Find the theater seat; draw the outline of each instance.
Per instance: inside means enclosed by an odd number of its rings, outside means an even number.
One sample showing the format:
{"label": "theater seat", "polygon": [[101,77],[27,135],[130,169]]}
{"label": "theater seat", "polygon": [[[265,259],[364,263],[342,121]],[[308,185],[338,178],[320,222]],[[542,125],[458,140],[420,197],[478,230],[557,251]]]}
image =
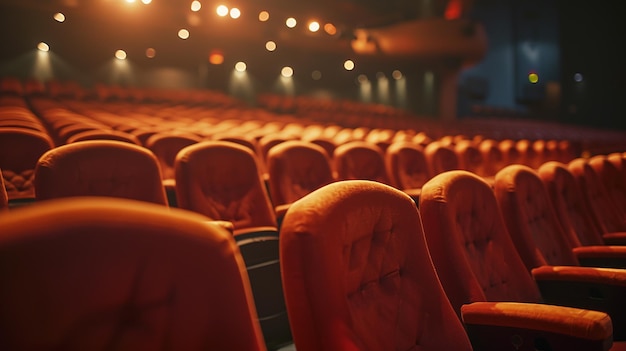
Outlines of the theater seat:
{"label": "theater seat", "polygon": [[431,176],[434,176],[443,172],[456,169],[460,169],[460,166],[458,157],[454,150],[454,146],[450,144],[446,144],[442,141],[433,141],[426,146],[424,150],[425,156],[429,166]]}
{"label": "theater seat", "polygon": [[550,161],[541,165],[537,171],[539,176],[545,185],[560,222],[564,229],[570,231],[571,235],[577,237],[581,245],[586,246],[612,244],[626,245],[626,232],[620,233],[610,233],[605,241],[604,234],[594,220],[592,211],[574,177],[565,164],[555,161]]}
{"label": "theater seat", "polygon": [[366,180],[377,181],[385,184],[389,184],[389,179],[385,169],[384,152],[378,146],[372,143],[364,141],[351,141],[340,145],[335,149],[333,159],[338,180]]}
{"label": "theater seat", "polygon": [[176,191],[179,207],[203,214],[213,219],[231,222],[234,227],[233,235],[239,246],[247,268],[263,333],[267,344],[272,348],[279,347],[290,342],[291,337],[281,284],[278,247],[279,239],[276,218],[263,182],[256,158],[252,151],[246,147],[232,142],[222,141],[206,141],[183,148],[178,154],[175,163]]}
{"label": "theater seat", "polygon": [[324,148],[310,142],[295,140],[291,140],[275,145],[267,154],[267,167],[269,178],[270,197],[275,209],[279,224],[290,204],[317,189],[334,181],[330,159]]}
{"label": "theater seat", "polygon": [[54,147],[53,141],[47,134],[37,131],[20,128],[2,128],[0,131],[0,167],[2,170],[8,197],[10,204],[18,204],[24,202],[32,202],[35,197],[35,190],[33,184],[33,176],[35,167],[39,158],[47,151]]}
{"label": "theater seat", "polygon": [[5,186],[4,179],[2,175],[1,168],[0,170],[0,212],[8,209],[9,207],[8,201],[8,197]]}
{"label": "theater seat", "polygon": [[199,214],[127,199],[90,197],[56,199],[16,210],[9,216],[0,216],[0,329],[0,348],[4,350],[209,350],[264,351],[265,347],[259,326],[247,274],[238,249],[230,233]]}
{"label": "theater seat", "polygon": [[393,142],[387,149],[385,156],[385,163],[386,171],[389,176],[390,184],[410,195],[414,200],[418,201],[422,185],[431,177],[429,168],[425,157],[423,148],[421,145],[408,141]]}
{"label": "theater seat", "polygon": [[305,351],[455,350],[472,350],[468,340],[442,289],[429,257],[421,228],[420,220],[414,201],[401,191],[377,182],[358,180],[336,182],[321,188],[296,201],[288,210],[282,226],[280,249],[285,294],[296,350]]}
{"label": "theater seat", "polygon": [[607,246],[603,245],[589,246],[582,246],[577,236],[570,230],[565,230],[562,224],[558,219],[553,203],[544,184],[535,170],[529,167],[517,164],[505,167],[496,174],[494,192],[502,213],[510,235],[522,259],[529,270],[548,264],[555,265],[577,266],[583,263],[587,266],[597,266],[617,268],[626,268],[626,246]]}
{"label": "theater seat", "polygon": [[110,140],[92,140],[72,143],[54,148],[42,155],[37,164],[35,171],[34,180],[36,197],[38,201],[62,197],[79,196],[101,196],[118,197],[150,202],[162,205],[167,205],[167,201],[161,178],[161,172],[155,156],[147,149],[130,143]]}
{"label": "theater seat", "polygon": [[[563,350],[608,350],[612,342],[611,332],[616,331],[623,337],[623,327],[613,329],[611,322],[614,315],[623,319],[623,305],[615,315],[596,312],[613,302],[619,307],[622,294],[613,297],[613,301],[595,296],[589,296],[589,286],[574,286],[594,282],[600,277],[610,277],[623,271],[615,269],[546,266],[535,270],[530,274],[520,257],[510,237],[492,188],[486,181],[474,174],[463,170],[453,170],[437,175],[424,185],[420,199],[420,208],[426,239],[434,265],[453,307],[464,321],[471,340],[476,349],[498,350],[507,349],[522,349]],[[493,328],[499,317],[481,318],[483,310],[500,310],[498,302],[516,302],[509,311],[501,310],[500,314],[518,321],[516,325]],[[565,284],[570,283],[565,307],[555,306],[559,296],[551,295],[550,289],[540,291],[539,287],[553,282]],[[475,302],[491,302],[497,305],[489,307]],[[497,346],[497,342],[508,342],[508,347]]]}

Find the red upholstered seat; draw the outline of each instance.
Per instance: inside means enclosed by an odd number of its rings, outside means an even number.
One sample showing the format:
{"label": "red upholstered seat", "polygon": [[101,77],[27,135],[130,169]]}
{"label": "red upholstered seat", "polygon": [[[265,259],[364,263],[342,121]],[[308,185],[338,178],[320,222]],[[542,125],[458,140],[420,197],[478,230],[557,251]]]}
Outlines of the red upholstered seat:
{"label": "red upholstered seat", "polygon": [[484,170],[485,174],[489,177],[493,177],[499,170],[505,166],[505,162],[504,157],[501,150],[498,146],[498,141],[491,139],[484,139],[479,143],[478,147],[483,156],[484,164]]}
{"label": "red upholstered seat", "polygon": [[39,158],[47,151],[54,147],[54,143],[48,135],[38,131],[19,128],[2,128],[0,131],[0,167],[2,171],[9,200],[18,200],[34,199],[35,193],[33,182],[33,172]]}
{"label": "red upholstered seat", "polygon": [[460,169],[460,166],[458,157],[454,150],[454,147],[450,144],[446,144],[441,141],[433,141],[425,147],[424,151],[430,170],[431,177],[443,172],[456,169]]}
{"label": "red upholstered seat", "polygon": [[258,227],[271,227],[276,228],[276,218],[262,179],[256,157],[250,149],[235,143],[224,141],[206,141],[183,148],[178,154],[175,162],[176,190],[179,207],[201,213],[215,219],[233,222],[236,236],[241,230]]}
{"label": "red upholstered seat", "polygon": [[116,130],[88,130],[73,135],[69,137],[66,141],[67,144],[73,143],[81,141],[94,140],[113,140],[118,141],[125,142],[137,145],[142,145],[141,141],[134,135],[132,134]]}
{"label": "red upholstered seat", "polygon": [[622,169],[622,156],[618,154],[614,154],[612,155],[597,155],[589,159],[589,165],[594,169],[601,181],[605,189],[610,200],[614,205],[617,211],[621,212],[625,227],[626,225],[626,174]]}
{"label": "red upholstered seat", "polygon": [[390,180],[391,185],[405,192],[418,201],[422,185],[431,177],[429,168],[425,157],[423,148],[421,145],[408,141],[393,142],[387,149],[385,156],[385,162],[386,170]]}
{"label": "red upholstered seat", "polygon": [[[620,270],[546,266],[529,273],[518,253],[509,234],[492,188],[486,181],[474,174],[463,170],[453,170],[437,175],[423,186],[419,206],[427,242],[435,266],[445,291],[457,313],[463,318],[473,344],[479,349],[501,350],[496,341],[512,343],[518,341],[526,345],[533,345],[537,342],[545,343],[552,349],[592,349],[607,350],[610,345],[612,328],[610,320],[605,313],[588,311],[605,307],[606,300],[600,302],[585,298],[589,288],[585,286],[574,289],[575,283],[584,284],[624,273]],[[575,312],[555,306],[536,304],[542,302],[552,303],[560,297],[550,289],[542,289],[540,293],[533,277],[539,282],[539,288],[559,280],[564,284],[567,273],[573,285],[563,293],[566,298],[563,304],[580,308]],[[518,324],[494,328],[500,319],[496,317],[486,318],[476,318],[489,311],[501,310],[499,314],[516,320]],[[488,307],[474,302],[498,302],[505,301],[526,303],[518,305],[507,305],[508,311],[498,304]],[[626,287],[626,280],[617,279],[617,294]],[[590,328],[589,323],[604,328]],[[615,315],[620,317],[623,313],[622,308]],[[611,303],[620,299],[615,297]]]}
{"label": "red upholstered seat", "polygon": [[212,350],[261,351],[265,348],[246,271],[238,249],[230,233],[199,214],[133,200],[114,198],[63,198],[35,204],[0,217],[0,329],[0,347],[4,350],[177,350]]}
{"label": "red upholstered seat", "polygon": [[472,172],[482,177],[486,177],[490,176],[486,169],[486,162],[483,157],[482,153],[476,144],[470,140],[459,140],[454,146],[454,150],[457,155],[459,162],[459,168]]}
{"label": "red upholstered seat", "polygon": [[335,150],[333,159],[338,180],[369,180],[389,184],[389,179],[385,169],[384,153],[379,147],[372,143],[364,141],[351,141],[338,146]]}
{"label": "red upholstered seat", "polygon": [[351,180],[332,183],[311,193],[294,203],[286,214],[281,233],[281,265],[286,300],[296,349],[300,351],[315,351],[444,350],[471,350],[468,340],[441,287],[426,248],[420,220],[414,201],[403,192],[381,183],[361,180]]}
{"label": "red upholstered seat", "polygon": [[156,157],[147,149],[130,143],[108,140],[92,140],[73,143],[57,147],[47,152],[39,159],[35,172],[34,181],[37,200],[46,200],[60,197],[79,196],[105,196],[126,198],[150,202],[163,205],[168,205],[162,182],[160,170]]}
{"label": "red upholstered seat", "polygon": [[280,209],[301,198],[311,192],[334,181],[329,157],[324,149],[320,146],[309,142],[297,140],[290,140],[277,145],[270,150],[267,157],[267,163],[269,178],[269,188],[272,202],[278,213]]}
{"label": "red upholstered seat", "polygon": [[2,175],[1,168],[0,171],[0,211],[2,211],[8,209],[9,205],[8,204],[8,197],[5,186],[4,179]]}

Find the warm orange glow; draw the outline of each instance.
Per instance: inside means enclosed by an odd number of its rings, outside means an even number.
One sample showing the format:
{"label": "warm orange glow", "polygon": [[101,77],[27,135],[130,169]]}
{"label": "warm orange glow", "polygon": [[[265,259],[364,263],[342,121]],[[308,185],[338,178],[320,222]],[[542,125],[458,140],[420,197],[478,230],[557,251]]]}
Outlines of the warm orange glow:
{"label": "warm orange glow", "polygon": [[320,27],[320,26],[319,22],[315,21],[313,21],[309,23],[308,27],[309,31],[314,32],[315,32],[319,31]]}
{"label": "warm orange glow", "polygon": [[353,70],[355,67],[355,65],[353,61],[351,60],[346,60],[344,63],[344,68],[349,71]]}
{"label": "warm orange glow", "polygon": [[275,42],[270,40],[271,41],[267,41],[265,45],[266,50],[267,50],[271,52],[276,50],[277,46]]}
{"label": "warm orange glow", "polygon": [[369,82],[369,80],[366,75],[362,74],[357,77],[357,81],[361,84],[365,84]]}
{"label": "warm orange glow", "polygon": [[460,19],[463,11],[463,5],[461,0],[449,0],[447,6],[445,10],[444,17],[449,20]]}
{"label": "warm orange glow", "polygon": [[185,40],[189,38],[190,34],[188,30],[186,29],[180,29],[178,33],[178,37],[181,39]]}
{"label": "warm orange glow", "polygon": [[41,42],[37,44],[37,49],[42,52],[48,52],[49,50],[49,45],[43,42]]}
{"label": "warm orange glow", "polygon": [[222,53],[217,51],[215,51],[211,53],[209,57],[209,62],[214,65],[219,65],[223,63],[224,61],[224,57]]}
{"label": "warm orange glow", "polygon": [[55,14],[54,14],[53,18],[58,22],[60,23],[64,22],[66,18],[64,14],[60,12],[59,12]]}
{"label": "warm orange glow", "polygon": [[236,19],[240,17],[241,16],[241,12],[240,11],[238,8],[231,8],[229,12],[231,18]]}
{"label": "warm orange glow", "polygon": [[194,0],[191,4],[191,11],[196,12],[197,12],[201,9],[202,5],[201,5],[200,1]]}
{"label": "warm orange glow", "polygon": [[137,1],[135,0],[126,0],[127,3],[134,3]]}
{"label": "warm orange glow", "polygon": [[286,66],[281,69],[281,76],[286,77],[284,78],[289,78],[293,76],[294,72],[293,68]]}
{"label": "warm orange glow", "polygon": [[127,55],[125,51],[123,50],[117,50],[115,53],[115,57],[120,60],[125,60],[127,57]]}
{"label": "warm orange glow", "polygon": [[399,70],[395,70],[392,72],[392,76],[395,80],[399,80],[403,78],[403,74]]}
{"label": "warm orange glow", "polygon": [[336,34],[337,32],[337,30],[335,26],[331,23],[327,23],[324,25],[324,29],[327,34],[331,35],[331,36]]}
{"label": "warm orange glow", "polygon": [[247,65],[243,62],[240,61],[235,64],[235,70],[238,72],[245,72],[247,68]]}
{"label": "warm orange glow", "polygon": [[154,58],[156,55],[156,50],[153,48],[150,48],[146,49],[146,57],[150,58]]}
{"label": "warm orange glow", "polygon": [[288,28],[292,28],[296,27],[297,23],[296,19],[292,17],[291,17],[287,19],[285,23]]}
{"label": "warm orange glow", "polygon": [[153,1],[151,0],[142,0],[142,3],[147,5],[151,3]]}
{"label": "warm orange glow", "polygon": [[269,12],[265,11],[261,11],[259,14],[258,19],[259,17],[259,21],[263,22],[268,21],[270,16]]}
{"label": "warm orange glow", "polygon": [[223,17],[227,16],[229,12],[229,10],[227,6],[223,5],[219,5],[216,9],[216,12],[218,16]]}

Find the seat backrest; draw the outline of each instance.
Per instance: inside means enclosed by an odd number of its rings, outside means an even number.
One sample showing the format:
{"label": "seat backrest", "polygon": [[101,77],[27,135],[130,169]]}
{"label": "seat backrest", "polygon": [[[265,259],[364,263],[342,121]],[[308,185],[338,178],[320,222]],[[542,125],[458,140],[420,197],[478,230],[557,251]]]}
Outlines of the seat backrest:
{"label": "seat backrest", "polygon": [[251,150],[244,146],[232,142],[222,141],[205,141],[184,148],[178,153],[175,164],[176,193],[179,207],[198,212],[217,220],[223,220],[232,222],[236,231],[246,228],[267,226],[276,227],[276,218],[259,169],[256,157]]}
{"label": "seat backrest", "polygon": [[[505,167],[496,174],[494,185],[494,192],[502,213],[510,235],[521,257],[529,271],[542,265],[580,265],[572,250],[573,246],[563,229],[559,221],[545,186],[534,169],[520,164],[514,164]],[[576,238],[577,246],[581,245]]]}
{"label": "seat backrest", "polygon": [[175,177],[174,166],[177,153],[185,147],[202,141],[202,138],[192,133],[169,133],[164,132],[155,134],[148,138],[145,144],[145,147],[152,151],[156,156],[161,168],[161,172],[163,179],[174,179]]}
{"label": "seat backrest", "polygon": [[[597,155],[589,158],[589,164],[595,171],[598,175],[607,192],[607,194],[618,211],[624,214],[624,218],[626,222],[626,179],[625,175],[619,167],[618,163],[610,160],[608,155]],[[615,154],[611,157],[615,158]]]}
{"label": "seat backrest", "polygon": [[454,151],[456,152],[459,162],[459,168],[469,171],[483,177],[489,176],[486,171],[485,167],[486,163],[480,150],[471,140],[459,140],[454,146]]}
{"label": "seat backrest", "polygon": [[570,235],[577,238],[581,245],[585,246],[596,245],[604,245],[603,239],[595,221],[594,221],[587,203],[574,177],[565,164],[557,161],[550,161],[541,165],[537,171],[539,176],[545,185],[560,222],[564,230],[569,231]]}
{"label": "seat backrest", "polygon": [[201,215],[138,201],[110,198],[63,198],[35,204],[0,218],[0,329],[2,333],[0,347],[5,350],[96,350],[106,348],[129,350],[265,350],[246,271],[238,249],[230,233]]}
{"label": "seat backrest", "polygon": [[540,301],[539,292],[529,272],[524,265],[509,235],[493,191],[487,182],[473,173],[463,170],[453,170],[436,175],[424,185],[420,199],[419,208],[430,253],[442,284],[455,310],[460,314],[460,309],[463,304],[479,301],[501,301],[534,302]]}
{"label": "seat backrest", "polygon": [[479,143],[478,147],[483,156],[484,166],[484,171],[487,176],[492,177],[505,165],[504,157],[501,150],[498,146],[498,141],[493,139],[484,139]]}
{"label": "seat backrest", "polygon": [[387,148],[385,156],[385,162],[386,170],[390,180],[390,184],[395,187],[402,190],[409,189],[420,189],[427,180],[431,178],[430,171],[424,153],[423,146],[410,141],[399,141],[393,143]]}
{"label": "seat backrest", "polygon": [[434,176],[443,172],[451,170],[460,169],[460,166],[458,157],[454,150],[454,146],[450,144],[446,144],[441,141],[433,141],[425,147],[424,151],[426,159],[430,168],[430,174]]}
{"label": "seat backrest", "polygon": [[384,153],[377,145],[364,141],[351,141],[338,146],[335,150],[333,160],[338,180],[369,180],[389,184],[389,179],[385,168]]}
{"label": "seat backrest", "polygon": [[580,157],[571,161],[567,164],[568,168],[575,178],[579,187],[582,191],[589,208],[601,233],[619,232],[626,231],[626,223],[624,223],[624,214],[619,212],[613,204],[601,179],[593,167],[589,164],[589,160],[585,158]]}
{"label": "seat backrest", "polygon": [[334,181],[329,157],[324,149],[320,146],[309,142],[297,140],[290,140],[277,145],[270,150],[267,157],[270,196],[274,206],[292,203],[311,192]]}
{"label": "seat backrest", "polygon": [[81,141],[94,140],[111,140],[125,142],[130,143],[136,145],[142,145],[141,141],[134,135],[132,134],[116,130],[88,130],[73,135],[69,137],[66,141],[67,144],[73,143]]}
{"label": "seat backrest", "polygon": [[0,131],[0,167],[2,170],[9,199],[13,199],[34,198],[35,194],[32,182],[35,167],[39,158],[47,151],[55,146],[50,136],[38,131],[19,128],[2,128]]}
{"label": "seat backrest", "polygon": [[73,143],[57,147],[46,152],[39,160],[36,167],[34,179],[36,200],[43,200],[73,196],[105,196],[126,198],[150,202],[163,205],[167,204],[165,192],[162,183],[161,174],[157,159],[148,149],[130,143],[108,140],[92,140]]}
{"label": "seat backrest", "polygon": [[420,220],[414,201],[401,191],[377,182],[361,180],[349,180],[332,183],[311,193],[294,203],[286,214],[281,231],[280,251],[285,297],[296,348],[301,351],[440,350],[471,350],[469,342],[441,287],[426,248]]}
{"label": "seat backrest", "polygon": [[516,163],[521,163],[522,159],[521,158],[520,153],[516,147],[516,140],[510,139],[502,139],[498,144],[498,148],[500,149],[503,156],[505,166]]}

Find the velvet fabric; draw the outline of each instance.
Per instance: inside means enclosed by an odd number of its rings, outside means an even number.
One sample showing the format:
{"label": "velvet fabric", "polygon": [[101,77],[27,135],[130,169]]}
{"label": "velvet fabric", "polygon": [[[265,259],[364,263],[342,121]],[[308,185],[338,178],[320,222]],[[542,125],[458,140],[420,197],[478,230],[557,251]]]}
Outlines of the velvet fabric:
{"label": "velvet fabric", "polygon": [[0,170],[0,211],[2,211],[8,209],[8,197],[3,176],[2,175],[1,168]]}
{"label": "velvet fabric", "polygon": [[296,347],[298,351],[459,350],[472,350],[460,323],[445,296],[429,256],[415,203],[409,196],[398,190],[380,183],[362,180],[338,181],[315,191],[294,203],[287,213],[282,226],[280,248],[285,296]]}
{"label": "velvet fabric", "polygon": [[38,131],[21,128],[4,127],[0,129],[0,163],[7,193],[9,199],[33,199],[35,196],[35,191],[33,183],[33,176],[35,167],[39,158],[47,151],[54,147],[52,139],[45,133]]}
{"label": "velvet fabric", "polygon": [[498,171],[505,166],[504,155],[503,157],[502,150],[498,147],[499,141],[492,139],[484,139],[479,143],[478,147],[483,156],[484,164],[484,171],[487,177],[491,177],[495,176]]}
{"label": "velvet fabric", "polygon": [[421,145],[408,141],[393,142],[387,149],[385,156],[385,161],[386,171],[389,176],[390,184],[395,187],[409,194],[414,198],[418,199],[422,187],[425,183],[431,177],[429,168],[424,154],[424,150]]}
{"label": "velvet fabric", "polygon": [[77,142],[81,141],[96,140],[111,140],[125,142],[141,146],[142,144],[137,137],[129,133],[111,129],[112,130],[95,129],[97,130],[90,130],[78,133],[68,138],[66,143],[68,144]]}
{"label": "velvet fabric", "polygon": [[385,170],[384,152],[379,147],[372,143],[364,141],[351,141],[338,146],[335,150],[333,159],[338,180],[366,180],[377,181],[385,184],[389,184],[389,179]]}
{"label": "velvet fabric", "polygon": [[460,169],[459,159],[452,145],[446,144],[440,141],[433,141],[426,146],[424,150],[425,155],[430,171],[431,177],[449,170]]}
{"label": "velvet fabric", "polygon": [[147,149],[130,143],[110,140],[91,140],[64,145],[55,148],[43,154],[36,166],[34,179],[36,196],[36,200],[46,200],[60,197],[79,196],[101,196],[118,197],[139,200],[163,205],[167,205],[167,201],[164,188],[162,184],[160,169],[155,156]]}
{"label": "velvet fabric", "polygon": [[609,155],[597,155],[589,159],[589,165],[594,169],[601,181],[617,211],[621,212],[625,227],[626,225],[626,173],[623,172],[620,166],[621,155],[615,155],[611,155],[613,160],[609,159]]}
{"label": "velvet fabric", "polygon": [[276,218],[260,172],[258,166],[256,157],[251,150],[244,146],[235,143],[224,141],[206,141],[183,148],[177,155],[175,164],[176,194],[179,207],[201,213],[213,219],[233,222],[235,233],[241,230],[253,227],[277,227]]}
{"label": "velvet fabric", "polygon": [[171,132],[167,133],[163,132],[152,135],[146,142],[144,146],[154,153],[159,163],[161,169],[161,173],[164,180],[169,179],[174,179],[175,175],[174,166],[177,153],[185,147],[202,141],[202,138],[192,133],[175,133]]}
{"label": "velvet fabric", "polygon": [[330,160],[326,152],[321,146],[306,141],[292,140],[277,145],[270,150],[267,157],[267,162],[269,178],[269,187],[271,199],[274,206],[289,204],[301,198],[311,192],[334,181]]}
{"label": "velvet fabric", "polygon": [[0,350],[212,350],[261,351],[265,350],[245,267],[233,238],[226,230],[211,223],[208,218],[195,213],[127,199],[74,197],[47,201],[16,210],[9,216],[0,217]]}
{"label": "velvet fabric", "polygon": [[472,140],[461,140],[454,145],[454,150],[459,161],[459,168],[472,172],[482,177],[486,177],[490,176],[487,171],[486,167],[486,163],[480,150]]}

